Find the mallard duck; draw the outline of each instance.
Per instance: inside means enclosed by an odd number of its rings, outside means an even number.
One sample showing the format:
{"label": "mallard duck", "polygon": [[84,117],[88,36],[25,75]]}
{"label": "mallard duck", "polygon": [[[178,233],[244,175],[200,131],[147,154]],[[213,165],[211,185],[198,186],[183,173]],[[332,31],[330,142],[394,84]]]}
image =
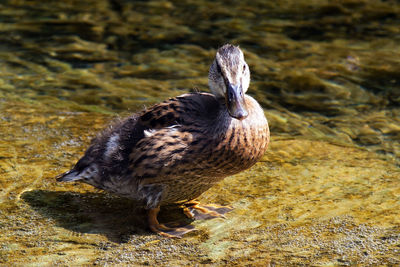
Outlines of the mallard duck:
{"label": "mallard duck", "polygon": [[209,86],[212,94],[200,92],[183,94],[155,105],[114,124],[95,138],[83,156],[71,170],[59,176],[57,181],[80,181],[121,196],[133,199],[142,204],[148,211],[148,223],[151,230],[162,235],[170,237],[180,236],[193,228],[172,228],[158,222],[157,215],[162,206],[177,203],[185,204],[185,214],[191,217],[195,214],[205,214],[210,217],[218,217],[228,210],[211,205],[203,206],[193,200],[224,178],[250,168],[264,155],[269,142],[269,129],[267,120],[262,109],[255,99],[245,94],[250,84],[250,72],[242,51],[236,46],[227,44],[219,48],[209,70]]}

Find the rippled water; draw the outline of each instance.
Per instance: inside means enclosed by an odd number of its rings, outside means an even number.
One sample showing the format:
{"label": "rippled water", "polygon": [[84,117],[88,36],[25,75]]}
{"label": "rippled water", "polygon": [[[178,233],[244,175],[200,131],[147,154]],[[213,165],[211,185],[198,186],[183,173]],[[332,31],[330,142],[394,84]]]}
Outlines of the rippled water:
{"label": "rippled water", "polygon": [[[395,1],[350,0],[335,1],[74,1],[0,1],[0,264],[67,265],[75,264],[222,265],[316,265],[400,265],[400,58],[400,5]],[[68,169],[81,155],[93,136],[117,116],[124,116],[153,103],[193,90],[207,91],[207,71],[218,47],[227,42],[241,46],[253,75],[249,93],[260,102],[270,123],[272,138],[270,148],[261,162],[248,171],[228,178],[201,196],[203,202],[233,205],[234,209],[225,219],[193,222],[199,231],[180,240],[164,239],[147,231],[143,211],[135,207],[133,203],[80,184],[56,184],[54,176]],[[161,221],[172,219],[169,211],[161,214]]]}

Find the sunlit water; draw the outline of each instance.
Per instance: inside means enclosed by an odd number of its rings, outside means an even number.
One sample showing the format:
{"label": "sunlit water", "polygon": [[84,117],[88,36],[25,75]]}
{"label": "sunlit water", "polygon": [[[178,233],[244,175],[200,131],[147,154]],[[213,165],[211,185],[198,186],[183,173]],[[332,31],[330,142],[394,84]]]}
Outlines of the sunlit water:
{"label": "sunlit water", "polygon": [[[0,2],[0,264],[62,265],[93,264],[191,265],[198,264],[265,266],[268,262],[278,265],[396,265],[400,264],[400,68],[400,5],[392,1],[262,1],[142,1],[53,1],[10,1]],[[217,48],[226,42],[241,45],[253,76],[249,93],[260,102],[270,123],[272,139],[270,147],[262,161],[248,171],[228,178],[201,196],[203,202],[231,205],[234,209],[226,218],[193,222],[198,231],[179,240],[165,239],[149,232],[145,224],[145,214],[132,203],[82,184],[57,184],[53,177],[69,168],[82,154],[93,136],[117,116],[125,116],[146,106],[192,90],[207,91],[207,71]],[[169,211],[160,215],[162,221],[172,219]],[[175,217],[181,214],[174,210]]]}

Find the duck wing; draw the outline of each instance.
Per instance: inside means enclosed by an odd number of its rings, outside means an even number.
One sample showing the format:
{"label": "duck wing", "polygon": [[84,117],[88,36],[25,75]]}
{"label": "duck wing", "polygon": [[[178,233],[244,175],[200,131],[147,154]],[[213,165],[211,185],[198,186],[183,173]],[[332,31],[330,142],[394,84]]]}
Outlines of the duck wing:
{"label": "duck wing", "polygon": [[186,167],[194,168],[193,162],[202,152],[204,147],[211,147],[208,141],[213,139],[212,131],[215,126],[214,123],[221,107],[220,104],[213,95],[204,93],[196,93],[194,94],[186,94],[159,104],[145,111],[139,118],[140,124],[145,128],[144,132],[144,136],[135,146],[130,154],[129,165],[133,177],[140,180],[147,180],[146,183],[151,181],[155,183],[162,182],[163,178],[167,180],[172,176],[176,177],[181,175],[180,171],[184,172]]}
{"label": "duck wing", "polygon": [[219,107],[219,103],[214,96],[208,93],[188,93],[165,101],[153,106],[142,112],[139,119],[140,123],[146,128],[151,130],[164,128],[179,125],[188,126],[195,123],[207,122],[214,119],[217,114],[217,111]]}
{"label": "duck wing", "polygon": [[123,176],[132,170],[136,178],[154,177],[153,170],[160,170],[164,166],[174,162],[193,138],[193,134],[201,134],[210,117],[215,116],[215,109],[218,104],[213,95],[205,93],[194,93],[183,95],[167,100],[110,126],[94,139],[84,155],[71,170],[56,177],[58,181],[71,181],[82,180],[100,188],[104,176]]}

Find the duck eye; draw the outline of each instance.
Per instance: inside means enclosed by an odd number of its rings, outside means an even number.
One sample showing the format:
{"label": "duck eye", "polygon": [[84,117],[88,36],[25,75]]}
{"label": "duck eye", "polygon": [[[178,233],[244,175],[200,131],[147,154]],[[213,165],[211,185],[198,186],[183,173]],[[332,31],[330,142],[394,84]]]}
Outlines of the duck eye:
{"label": "duck eye", "polygon": [[243,71],[244,73],[246,69],[246,65],[243,65]]}
{"label": "duck eye", "polygon": [[216,64],[217,71],[220,75],[221,73],[222,72],[220,67],[218,63],[216,63]]}

